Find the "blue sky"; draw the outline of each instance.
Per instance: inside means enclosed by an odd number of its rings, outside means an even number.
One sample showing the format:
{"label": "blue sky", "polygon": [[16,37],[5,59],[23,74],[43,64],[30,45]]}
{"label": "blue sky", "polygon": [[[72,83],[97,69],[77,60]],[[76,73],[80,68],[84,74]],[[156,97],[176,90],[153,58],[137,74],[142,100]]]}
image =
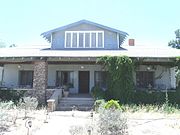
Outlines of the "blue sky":
{"label": "blue sky", "polygon": [[168,41],[175,38],[174,31],[180,27],[180,1],[178,0],[27,0],[1,0],[0,5],[0,40],[9,44],[26,45],[41,45],[48,44],[40,35],[41,33],[52,29],[58,27],[74,22],[84,19],[88,20],[124,31],[128,33],[130,38],[134,38],[137,45],[156,46],[167,46]]}

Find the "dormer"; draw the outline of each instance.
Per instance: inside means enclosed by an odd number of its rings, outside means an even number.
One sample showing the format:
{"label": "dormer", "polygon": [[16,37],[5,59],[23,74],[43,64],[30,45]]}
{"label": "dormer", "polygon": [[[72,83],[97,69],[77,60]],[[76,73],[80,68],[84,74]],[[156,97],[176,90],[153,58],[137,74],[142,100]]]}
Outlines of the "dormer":
{"label": "dormer", "polygon": [[106,50],[111,50],[119,49],[125,39],[128,35],[127,33],[119,30],[115,29],[99,24],[85,20],[82,20],[77,22],[61,27],[45,32],[41,34],[47,41],[51,43],[51,49],[72,50],[81,50],[86,49],[93,50],[91,49],[99,50],[97,49]]}

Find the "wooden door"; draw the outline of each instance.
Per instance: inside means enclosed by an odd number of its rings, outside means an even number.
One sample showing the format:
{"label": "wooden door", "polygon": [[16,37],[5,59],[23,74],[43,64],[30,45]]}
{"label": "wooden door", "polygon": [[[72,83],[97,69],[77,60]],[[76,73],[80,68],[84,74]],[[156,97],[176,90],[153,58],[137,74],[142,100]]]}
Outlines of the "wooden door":
{"label": "wooden door", "polygon": [[89,93],[89,71],[79,71],[79,93]]}

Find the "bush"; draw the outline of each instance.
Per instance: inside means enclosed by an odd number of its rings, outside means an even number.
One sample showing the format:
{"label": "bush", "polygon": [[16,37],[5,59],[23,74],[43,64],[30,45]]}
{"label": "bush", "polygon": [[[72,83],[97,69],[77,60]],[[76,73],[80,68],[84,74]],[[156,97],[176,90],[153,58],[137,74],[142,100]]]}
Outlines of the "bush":
{"label": "bush", "polygon": [[127,129],[128,129],[127,124],[127,119],[124,115],[120,110],[116,110],[112,111],[113,110],[107,110],[105,109],[101,114],[100,112],[99,118],[96,124],[97,132],[100,135],[124,135],[128,134]]}
{"label": "bush", "polygon": [[8,102],[9,101],[13,101],[16,105],[24,95],[26,91],[22,90],[0,90],[0,101],[4,101]]}
{"label": "bush", "polygon": [[105,104],[105,100],[103,99],[99,100],[96,100],[94,104],[94,108],[95,112],[101,112],[99,111],[103,109]]}
{"label": "bush", "polygon": [[115,100],[111,100],[106,103],[105,104],[104,108],[106,109],[110,109],[114,110],[117,109],[121,109],[121,107],[119,103],[119,101]]}
{"label": "bush", "polygon": [[[133,103],[138,104],[164,104],[166,99],[166,93],[164,92],[155,92],[149,93],[145,91],[138,91],[134,92],[134,94]],[[180,90],[176,89],[178,90],[175,92],[167,92],[168,96],[168,99],[169,103],[174,104],[180,104]]]}
{"label": "bush", "polygon": [[15,108],[15,106],[13,102],[11,101],[9,102],[0,102],[0,133],[3,131],[7,130],[8,126],[11,125],[12,122],[14,124],[16,120],[17,116],[16,112],[15,115],[12,115],[10,112],[10,110]]}
{"label": "bush", "polygon": [[104,91],[99,87],[98,86],[94,86],[91,90],[92,96],[96,99],[104,99],[105,97],[105,91]]}
{"label": "bush", "polygon": [[28,111],[33,110],[35,110],[37,108],[38,104],[38,100],[36,98],[32,97],[25,97],[19,102],[18,106],[20,109],[24,109],[25,116],[23,117],[26,118],[27,116]]}
{"label": "bush", "polygon": [[107,93],[107,99],[114,99],[118,100],[122,103],[127,103],[131,102],[134,84],[133,83],[133,74],[134,64],[132,60],[132,59],[127,56],[102,56],[96,61],[98,62],[102,64],[104,64],[103,65],[107,71],[108,74],[107,79],[107,88],[108,86]]}

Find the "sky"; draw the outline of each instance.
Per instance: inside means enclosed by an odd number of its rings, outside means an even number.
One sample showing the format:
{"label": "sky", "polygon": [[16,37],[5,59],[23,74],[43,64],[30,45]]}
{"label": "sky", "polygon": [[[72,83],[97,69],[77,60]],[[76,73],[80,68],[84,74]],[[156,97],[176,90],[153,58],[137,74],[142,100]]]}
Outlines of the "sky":
{"label": "sky", "polygon": [[[180,28],[180,0],[0,0],[0,42],[4,42],[8,45],[15,44],[19,46],[42,45],[46,45],[49,43],[39,35],[42,33],[58,27],[62,26],[84,19],[91,21],[124,31],[128,33],[130,38],[135,38],[135,44],[139,46],[166,46],[170,40],[175,39],[174,31]],[[127,38],[125,43],[127,45]]]}

